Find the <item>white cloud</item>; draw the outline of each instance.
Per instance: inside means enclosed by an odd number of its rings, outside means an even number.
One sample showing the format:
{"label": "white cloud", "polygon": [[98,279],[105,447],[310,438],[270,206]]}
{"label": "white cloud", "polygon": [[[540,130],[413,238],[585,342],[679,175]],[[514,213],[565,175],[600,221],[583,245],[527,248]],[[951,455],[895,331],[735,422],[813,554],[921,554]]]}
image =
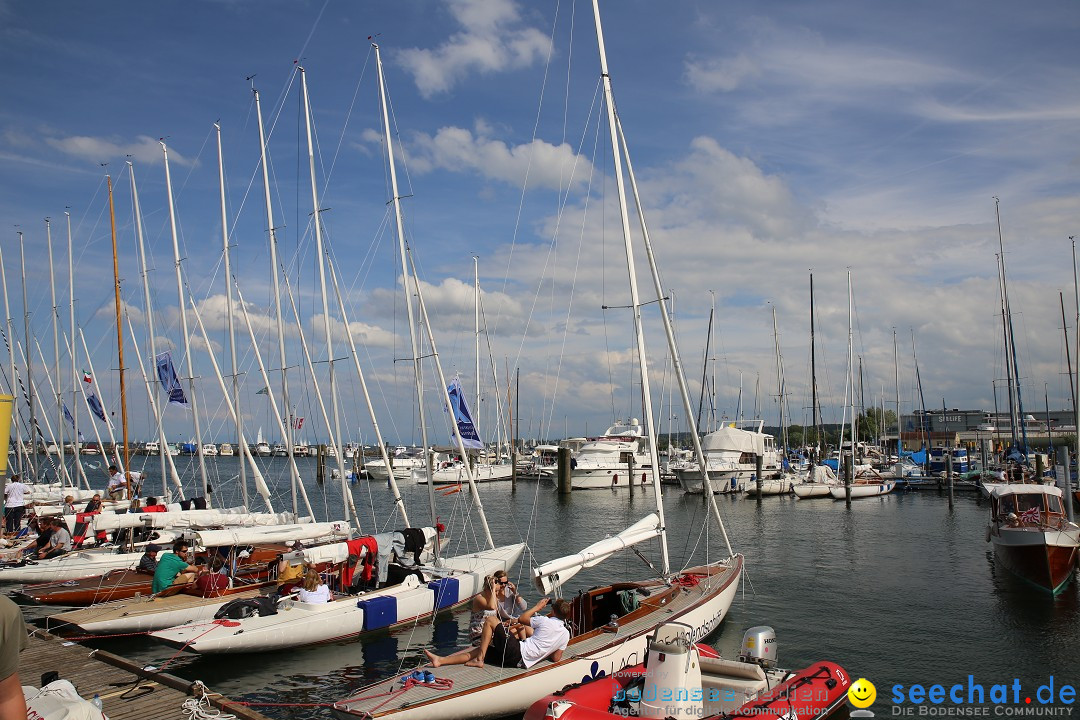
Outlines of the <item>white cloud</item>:
{"label": "white cloud", "polygon": [[[116,138],[92,137],[86,136],[48,137],[44,139],[48,145],[65,154],[80,158],[98,162],[110,162],[117,163],[129,158],[141,164],[158,164],[163,162],[163,152],[158,140],[141,134],[133,141],[126,141]],[[193,161],[170,147],[169,152],[170,165],[192,166]]]}
{"label": "white cloud", "polygon": [[724,58],[698,58],[688,59],[685,64],[686,78],[691,87],[700,92],[729,92],[736,89],[747,79],[760,75],[760,69],[756,62],[745,54],[741,53],[732,57]]}
{"label": "white cloud", "polygon": [[423,96],[428,97],[448,92],[471,73],[486,74],[527,67],[546,55],[550,46],[548,37],[536,29],[524,25],[517,4],[511,0],[458,0],[447,4],[447,8],[463,30],[453,34],[441,45],[432,49],[410,48],[397,53],[397,59],[414,78],[415,83]]}

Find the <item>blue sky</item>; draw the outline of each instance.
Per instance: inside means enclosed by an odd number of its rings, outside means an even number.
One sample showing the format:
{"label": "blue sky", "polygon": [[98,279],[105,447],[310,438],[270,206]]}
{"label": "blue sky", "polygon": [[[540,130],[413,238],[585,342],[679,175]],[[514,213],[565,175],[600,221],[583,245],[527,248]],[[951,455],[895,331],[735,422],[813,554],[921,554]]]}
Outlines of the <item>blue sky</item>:
{"label": "blue sky", "polygon": [[[160,138],[168,142],[186,281],[212,331],[222,366],[225,311],[214,121],[222,123],[234,269],[267,351],[273,349],[269,264],[251,83],[259,89],[270,137],[274,211],[283,256],[316,361],[325,360],[296,59],[307,69],[317,144],[317,178],[327,239],[348,292],[349,317],[389,440],[418,440],[407,357],[408,347],[369,36],[380,42],[398,137],[407,233],[419,263],[441,358],[473,392],[472,255],[479,255],[486,316],[500,380],[520,366],[522,428],[526,435],[596,433],[620,415],[640,415],[627,310],[628,294],[608,142],[599,103],[596,41],[589,3],[488,1],[331,2],[1,3],[0,226],[18,340],[22,340],[15,224],[25,233],[32,332],[52,362],[44,217],[53,217],[53,237],[62,266],[65,206],[73,216],[77,309],[107,401],[115,408],[111,262],[102,161],[114,178],[124,294],[145,354],[146,333],[126,159],[134,164],[150,255],[156,335],[182,359]],[[1078,234],[1080,11],[1074,3],[638,2],[601,4],[614,89],[666,287],[673,292],[680,343],[696,397],[712,293],[717,305],[718,408],[733,416],[741,382],[747,415],[758,401],[767,422],[776,423],[772,306],[777,309],[793,421],[802,423],[808,401],[808,270],[814,268],[826,418],[835,418],[843,397],[847,330],[846,267],[852,269],[856,309],[855,352],[864,358],[867,398],[894,397],[892,328],[900,334],[900,396],[906,413],[914,404],[911,332],[915,332],[927,404],[993,408],[992,382],[1005,376],[995,264],[997,245],[993,195],[999,197],[1024,392],[1041,408],[1044,384],[1053,408],[1068,406],[1058,289],[1075,317],[1069,235]],[[201,342],[192,361],[209,436],[220,442],[233,436]],[[248,343],[241,342],[246,432],[276,436]],[[350,363],[339,362],[349,440],[371,439]],[[656,311],[645,311],[656,399],[670,378]],[[309,442],[322,434],[306,370],[290,370],[298,414],[309,418]],[[132,375],[132,436],[152,435],[143,390]],[[492,433],[494,400],[486,347],[481,430]],[[170,407],[165,425],[174,440],[191,437],[188,415]],[[295,330],[289,330],[289,365],[303,365]],[[345,357],[344,330],[335,311],[335,357]],[[640,257],[643,297],[654,296]],[[447,434],[435,412],[436,439]]]}

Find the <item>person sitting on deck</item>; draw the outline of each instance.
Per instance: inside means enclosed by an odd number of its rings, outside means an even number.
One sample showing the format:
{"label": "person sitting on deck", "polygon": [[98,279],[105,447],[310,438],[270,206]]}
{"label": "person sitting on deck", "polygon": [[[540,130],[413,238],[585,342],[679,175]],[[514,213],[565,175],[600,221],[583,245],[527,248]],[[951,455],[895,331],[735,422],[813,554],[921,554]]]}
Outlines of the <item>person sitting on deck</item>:
{"label": "person sitting on deck", "polygon": [[111,500],[118,501],[124,499],[125,495],[129,488],[127,480],[116,465],[110,465],[109,468],[110,479],[107,486],[107,492]]}
{"label": "person sitting on deck", "polygon": [[40,551],[47,546],[53,531],[52,519],[48,517],[43,517],[37,516],[31,521],[36,525],[38,534],[34,545],[27,551],[27,555],[37,557]]}
{"label": "person sitting on deck", "polygon": [[76,509],[74,503],[74,496],[68,494],[64,499],[62,513],[67,515],[71,515],[76,513]]}
{"label": "person sitting on deck", "polygon": [[181,539],[174,542],[172,553],[162,556],[156,568],[152,585],[152,592],[156,594],[173,585],[192,583],[203,570],[193,565],[188,564],[186,557],[189,547],[188,541]]}
{"label": "person sitting on deck", "polygon": [[332,598],[331,592],[327,584],[323,582],[319,574],[314,567],[308,567],[304,577],[302,586],[298,594],[298,601],[313,604],[327,604]]}
{"label": "person sitting on deck", "polygon": [[83,512],[86,513],[96,513],[101,511],[102,500],[100,494],[95,494],[87,504]]}
{"label": "person sitting on deck", "polygon": [[38,559],[44,559],[58,557],[71,551],[72,547],[72,538],[70,533],[60,518],[52,518],[51,523],[53,530],[48,539],[47,544],[38,551]]}
{"label": "person sitting on deck", "polygon": [[144,553],[140,559],[135,572],[154,576],[158,565],[157,559],[157,555],[160,550],[160,546],[151,542],[145,548]]}
{"label": "person sitting on deck", "polygon": [[524,640],[518,640],[497,617],[490,617],[486,620],[480,646],[460,651],[444,658],[424,649],[433,667],[458,664],[482,668],[485,661],[504,667],[518,667],[528,669],[550,656],[553,662],[559,662],[571,638],[565,622],[570,616],[571,608],[570,603],[564,599],[557,599],[553,605],[553,616],[540,616],[535,614],[549,604],[549,598],[542,598],[537,604],[519,616],[519,623],[533,627],[533,635]]}

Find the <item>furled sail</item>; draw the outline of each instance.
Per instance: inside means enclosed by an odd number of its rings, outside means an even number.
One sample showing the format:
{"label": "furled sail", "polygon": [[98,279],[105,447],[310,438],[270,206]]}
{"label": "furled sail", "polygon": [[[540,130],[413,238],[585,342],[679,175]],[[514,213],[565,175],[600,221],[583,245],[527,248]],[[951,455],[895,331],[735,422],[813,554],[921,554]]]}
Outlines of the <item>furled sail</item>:
{"label": "furled sail", "polygon": [[199,531],[195,533],[196,543],[202,547],[215,547],[261,543],[273,543],[297,540],[328,539],[348,537],[350,530],[347,523],[340,521],[322,523],[312,523],[267,527],[249,527]]}
{"label": "furled sail", "polygon": [[547,594],[552,592],[584,568],[595,566],[617,552],[631,546],[660,535],[661,527],[658,515],[654,512],[615,536],[607,538],[591,545],[578,553],[554,559],[533,570],[533,583],[541,593]]}

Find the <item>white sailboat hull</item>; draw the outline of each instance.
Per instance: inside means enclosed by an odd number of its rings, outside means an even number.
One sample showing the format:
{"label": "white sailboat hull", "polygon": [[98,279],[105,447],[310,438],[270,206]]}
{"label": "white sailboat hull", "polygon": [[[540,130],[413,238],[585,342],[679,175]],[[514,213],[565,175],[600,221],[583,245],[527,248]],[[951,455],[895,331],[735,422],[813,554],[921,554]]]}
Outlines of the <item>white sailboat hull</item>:
{"label": "white sailboat hull", "polygon": [[830,491],[836,486],[831,483],[806,482],[797,484],[793,487],[794,494],[800,499],[823,498],[828,498],[832,496]]}
{"label": "white sailboat hull", "polygon": [[[409,576],[406,581],[398,585],[369,592],[357,597],[347,597],[322,605],[294,602],[274,615],[263,617],[255,616],[208,627],[204,624],[187,624],[155,632],[150,636],[191,651],[202,653],[232,653],[277,650],[335,641],[357,636],[368,630],[365,624],[365,608],[358,605],[358,601],[392,596],[396,602],[396,622],[376,628],[383,629],[400,624],[420,621],[435,613],[435,592],[419,582],[414,576]],[[459,595],[456,604],[467,602],[482,589],[483,578],[499,570],[509,570],[520,558],[524,551],[523,543],[472,554],[446,558],[441,568],[425,568],[425,577],[451,576],[458,579]]]}
{"label": "white sailboat hull", "polygon": [[143,553],[73,552],[59,557],[21,566],[0,568],[0,582],[11,582],[27,584],[62,581],[102,575],[112,570],[134,568],[138,563]]}
{"label": "white sailboat hull", "polygon": [[[473,482],[491,482],[512,480],[513,466],[508,464],[478,464],[473,470]],[[433,472],[432,483],[436,485],[445,484],[463,484],[469,481],[464,467],[458,466]],[[412,473],[418,484],[427,484],[426,472],[421,468]]]}
{"label": "white sailboat hull", "polygon": [[[859,483],[854,483],[850,486],[852,499],[875,497],[891,493],[895,488],[896,483],[892,480],[863,484]],[[833,498],[838,500],[842,500],[846,499],[846,488],[843,484],[832,487],[830,491]]]}
{"label": "white sailboat hull", "polygon": [[[388,717],[397,720],[449,720],[494,718],[511,715],[521,715],[532,703],[559,688],[603,672],[609,675],[625,667],[642,662],[646,658],[649,635],[659,623],[676,621],[693,627],[693,642],[700,641],[718,627],[727,614],[738,588],[738,579],[742,571],[742,559],[739,555],[722,581],[722,589],[708,597],[700,586],[688,589],[680,598],[669,603],[669,613],[652,613],[647,619],[622,625],[616,634],[584,641],[590,648],[575,655],[573,644],[564,653],[564,660],[558,663],[542,662],[529,671],[499,668],[488,665],[480,671],[483,685],[477,686],[470,668],[453,667],[434,669],[437,677],[464,676],[450,690],[443,692],[427,692],[421,697],[385,702],[378,692],[393,686],[397,678],[362,690],[359,694],[364,700],[344,700],[334,705],[335,717],[350,720]],[[702,601],[693,602],[695,592]]]}

